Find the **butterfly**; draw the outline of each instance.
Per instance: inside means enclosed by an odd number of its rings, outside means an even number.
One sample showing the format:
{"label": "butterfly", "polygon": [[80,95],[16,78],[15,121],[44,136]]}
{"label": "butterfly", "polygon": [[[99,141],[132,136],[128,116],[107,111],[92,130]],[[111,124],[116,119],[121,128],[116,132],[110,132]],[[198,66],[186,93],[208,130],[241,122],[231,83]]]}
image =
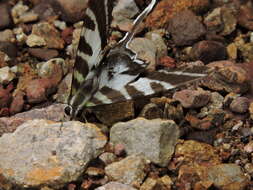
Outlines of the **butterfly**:
{"label": "butterfly", "polygon": [[203,70],[193,69],[177,70],[171,71],[164,69],[150,73],[146,73],[147,64],[142,60],[138,59],[138,54],[129,48],[129,44],[137,32],[140,24],[152,10],[156,4],[156,0],[152,0],[149,4],[138,16],[134,21],[131,31],[127,32],[123,38],[118,43],[112,47],[108,46],[108,39],[110,35],[109,28],[112,18],[112,12],[114,0],[89,0],[84,20],[84,26],[82,30],[78,47],[73,71],[71,91],[68,102],[68,105],[65,110],[68,115],[72,118],[77,118],[85,108],[90,107],[107,104],[111,104],[128,100],[132,100],[138,97],[147,96],[172,89],[183,83],[205,76]]}

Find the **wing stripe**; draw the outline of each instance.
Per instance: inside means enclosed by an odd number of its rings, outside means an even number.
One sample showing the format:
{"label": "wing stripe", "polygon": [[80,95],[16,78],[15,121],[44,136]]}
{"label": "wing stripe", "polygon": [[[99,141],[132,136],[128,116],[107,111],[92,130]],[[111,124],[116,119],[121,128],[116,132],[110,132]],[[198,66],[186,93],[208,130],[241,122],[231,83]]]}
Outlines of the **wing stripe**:
{"label": "wing stripe", "polygon": [[90,56],[92,56],[93,52],[92,48],[91,47],[86,41],[85,37],[83,36],[81,36],[80,39],[79,46],[79,50],[77,54],[80,56],[80,52],[81,52]]}
{"label": "wing stripe", "polygon": [[104,2],[100,0],[100,3],[96,3],[92,2],[95,0],[90,0],[89,3],[89,7],[94,14],[95,17],[98,24],[98,28],[100,36],[101,41],[102,49],[106,46],[107,42],[107,25],[106,25],[108,21],[107,20],[106,15],[105,6]]}
{"label": "wing stripe", "polygon": [[95,25],[94,21],[90,18],[90,16],[86,14],[83,21],[84,21],[84,27],[86,28],[94,31],[96,26]]}

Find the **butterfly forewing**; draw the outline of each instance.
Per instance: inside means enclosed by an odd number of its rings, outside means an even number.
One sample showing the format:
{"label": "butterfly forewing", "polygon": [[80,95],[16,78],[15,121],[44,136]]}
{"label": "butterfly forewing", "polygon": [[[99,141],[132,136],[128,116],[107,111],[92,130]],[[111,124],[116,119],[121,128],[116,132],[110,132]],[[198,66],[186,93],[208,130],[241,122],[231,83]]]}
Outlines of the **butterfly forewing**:
{"label": "butterfly forewing", "polygon": [[71,90],[71,94],[70,98],[72,98],[77,92],[82,83],[86,80],[87,76],[93,67],[94,67],[100,63],[103,57],[102,53],[105,46],[106,46],[109,33],[109,24],[111,21],[111,15],[113,4],[113,0],[89,0],[84,20],[84,26],[82,30],[79,42],[75,63],[73,73],[72,85]]}

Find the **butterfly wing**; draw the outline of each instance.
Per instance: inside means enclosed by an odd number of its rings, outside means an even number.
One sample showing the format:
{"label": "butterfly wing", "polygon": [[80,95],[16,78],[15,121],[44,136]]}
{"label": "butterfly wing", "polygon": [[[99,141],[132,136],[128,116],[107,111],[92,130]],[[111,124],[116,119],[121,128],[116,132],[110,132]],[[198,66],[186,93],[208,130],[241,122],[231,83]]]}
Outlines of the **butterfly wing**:
{"label": "butterfly wing", "polygon": [[[193,67],[184,69],[184,70],[180,69],[170,70],[172,71],[165,70],[161,70],[157,71],[147,74],[147,76],[138,78],[137,80],[134,80],[125,85],[107,85],[102,88],[96,93],[94,95],[90,102],[87,106],[96,106],[106,104],[110,104],[124,101],[134,99],[141,97],[153,95],[168,91],[168,90],[176,88],[181,85],[197,80],[206,76],[207,67],[203,66],[195,66]],[[122,74],[122,78],[127,77]]]}
{"label": "butterfly wing", "polygon": [[69,98],[69,104],[72,108],[76,110],[81,105],[83,106],[85,100],[84,98],[85,92],[92,89],[95,82],[90,80],[93,76],[94,72],[92,72],[100,63],[104,56],[103,51],[106,45],[109,34],[109,26],[111,22],[111,14],[113,6],[113,0],[88,0],[88,8],[86,9],[84,21],[84,26],[82,30],[80,38],[74,67],[73,71],[71,91]]}

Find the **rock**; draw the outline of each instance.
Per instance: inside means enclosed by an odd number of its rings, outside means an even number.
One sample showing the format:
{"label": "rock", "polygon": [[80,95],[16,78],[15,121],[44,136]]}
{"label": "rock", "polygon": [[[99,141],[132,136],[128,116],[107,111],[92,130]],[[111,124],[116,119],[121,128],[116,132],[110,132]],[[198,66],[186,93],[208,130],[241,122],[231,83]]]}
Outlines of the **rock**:
{"label": "rock", "polygon": [[72,44],[73,40],[73,35],[74,29],[70,27],[67,27],[69,28],[65,28],[62,32],[61,35],[64,40],[67,44],[69,44],[74,45]]}
{"label": "rock", "polygon": [[57,57],[59,54],[57,50],[50,49],[38,48],[29,48],[28,51],[31,55],[37,58],[42,60],[46,60],[46,61],[51,59]]}
{"label": "rock", "polygon": [[253,20],[252,22],[253,16],[253,7],[252,2],[249,1],[248,3],[242,4],[239,11],[238,20],[238,24],[248,29],[249,30],[253,30]]}
{"label": "rock", "polygon": [[106,165],[108,165],[116,161],[116,157],[117,158],[113,153],[105,152],[106,153],[102,153],[99,157],[100,160]]}
{"label": "rock", "polygon": [[207,179],[210,181],[212,181],[215,187],[220,189],[223,190],[243,190],[249,184],[249,180],[248,179],[244,174],[239,166],[235,164],[221,164],[214,166],[210,167],[208,171],[208,175]]}
{"label": "rock", "polygon": [[117,182],[111,182],[107,183],[107,184],[97,188],[94,190],[137,190],[137,189],[132,187],[132,186],[124,184]]}
{"label": "rock", "polygon": [[98,119],[104,124],[108,126],[112,125],[117,122],[127,119],[130,119],[134,117],[134,105],[132,101],[124,101],[126,102],[121,102],[116,104],[112,104],[97,106],[91,108],[92,110],[95,114]]}
{"label": "rock", "polygon": [[44,21],[51,20],[49,19],[57,16],[57,14],[55,12],[55,11],[50,3],[51,2],[45,1],[43,1],[37,4],[33,7],[32,11],[38,15],[39,19],[40,20]]}
{"label": "rock", "polygon": [[60,58],[53,58],[55,59],[51,59],[46,62],[43,62],[37,65],[38,69],[38,75],[43,78],[43,77],[47,77],[51,78],[56,75],[57,72],[59,76],[58,75],[59,79],[58,78],[57,83],[58,81],[59,83],[63,76],[64,75],[67,73],[67,66],[64,59]]}
{"label": "rock", "polygon": [[7,29],[3,31],[0,31],[0,42],[11,42],[12,43],[16,41],[13,31],[9,29]]}
{"label": "rock", "polygon": [[71,89],[72,74],[70,73],[66,75],[62,80],[58,86],[57,93],[53,95],[55,96],[53,97],[56,101],[57,102],[65,103],[66,104],[68,103],[68,99]]}
{"label": "rock", "polygon": [[15,58],[17,55],[17,51],[18,51],[16,46],[12,43],[8,42],[0,42],[0,51],[4,52],[6,54],[11,58]]}
{"label": "rock", "polygon": [[253,164],[252,163],[248,163],[244,165],[246,166],[244,167],[248,174],[252,175],[253,173]]}
{"label": "rock", "polygon": [[152,119],[163,118],[163,112],[156,104],[152,103],[145,105],[140,114],[139,117],[143,117],[150,120]]}
{"label": "rock", "polygon": [[11,14],[10,16],[10,11],[9,7],[7,3],[0,3],[0,13],[1,11],[0,20],[0,30],[10,27],[10,26],[12,23]]}
{"label": "rock", "polygon": [[238,56],[237,53],[238,50],[236,45],[234,44],[236,43],[232,43],[230,44],[226,47],[227,51],[228,58],[232,60],[236,60]]}
{"label": "rock", "polygon": [[226,36],[224,35],[228,35],[230,34],[236,29],[237,21],[237,15],[238,15],[237,11],[233,10],[233,8],[229,7],[223,7],[222,10],[221,14],[221,18],[223,22],[224,27],[223,28],[223,29],[220,34]]}
{"label": "rock", "polygon": [[156,179],[154,178],[150,178],[152,177],[147,178],[140,188],[140,190],[159,190],[157,189],[162,190],[171,190],[172,181],[171,180],[169,176],[164,176],[164,177]]}
{"label": "rock", "polygon": [[136,4],[134,0],[119,0],[114,8],[112,12],[113,20],[111,25],[116,28],[118,28],[123,31],[130,31],[132,27],[132,19],[139,13],[139,9]]}
{"label": "rock", "polygon": [[190,124],[192,127],[201,130],[208,130],[215,126],[218,127],[222,124],[224,123],[224,118],[226,113],[224,110],[220,109],[212,109],[208,112],[207,116],[203,118],[201,114],[198,118],[197,116],[192,114],[189,111],[187,114],[185,118]]}
{"label": "rock", "polygon": [[[11,117],[1,117],[0,120],[0,136],[5,133],[9,133],[13,132],[22,124],[27,121],[35,119],[45,119],[57,122],[68,120],[65,115],[64,108],[67,106],[63,104],[52,104],[54,105],[47,106],[43,108],[39,108],[30,110],[25,112],[19,113]],[[5,99],[5,104],[10,100],[6,101]],[[0,92],[0,98],[1,96],[1,90]]]}
{"label": "rock", "polygon": [[194,60],[200,60],[207,64],[207,63],[220,60],[225,60],[227,56],[226,48],[222,43],[214,41],[206,40],[205,41],[201,41],[195,44],[191,50],[190,53],[191,58]]}
{"label": "rock", "polygon": [[185,89],[187,90],[182,90],[175,93],[174,92],[173,99],[177,100],[181,103],[183,107],[188,108],[197,108],[202,107],[206,105],[207,105],[210,100],[210,98],[211,94],[207,91],[199,90],[189,90]]}
{"label": "rock", "polygon": [[105,175],[103,174],[105,174],[103,169],[95,167],[88,167],[85,172],[85,174],[91,177],[100,177]]}
{"label": "rock", "polygon": [[184,120],[184,113],[183,106],[177,101],[172,99],[172,100],[169,101],[171,102],[167,102],[164,107],[164,114],[165,118],[172,120],[176,122],[180,122],[179,123],[183,120]]}
{"label": "rock", "polygon": [[[205,182],[206,181],[205,177],[209,167],[215,166],[221,162],[221,160],[219,156],[216,152],[214,148],[210,145],[189,140],[190,141],[183,141],[178,144],[177,144],[174,158],[172,163],[171,164],[172,166],[176,164],[176,168],[173,169],[175,169],[179,168],[178,175],[178,177],[176,185],[176,189],[189,189],[186,187],[194,187],[197,183],[201,183],[201,181]],[[212,183],[210,185],[206,184],[209,188],[212,184]]]}
{"label": "rock", "polygon": [[244,151],[248,153],[252,153],[253,151],[253,141],[251,141],[245,145],[244,150]]}
{"label": "rock", "polygon": [[238,97],[236,98],[231,102],[230,107],[231,111],[235,112],[236,113],[244,113],[248,111],[249,105],[249,99],[245,97]]}
{"label": "rock", "polygon": [[143,60],[149,64],[148,67],[149,68],[151,69],[152,67],[154,70],[156,63],[157,56],[156,58],[157,51],[156,46],[151,40],[150,40],[146,38],[134,38],[130,43],[129,45],[130,49],[137,53],[138,56],[136,57],[138,58],[142,60]]}
{"label": "rock", "polygon": [[[53,26],[55,25],[50,24],[47,22],[40,22],[42,23],[34,24],[32,28],[32,34],[30,35],[35,35],[39,37],[40,38],[44,39],[47,48],[62,49],[64,48],[64,41],[61,37],[59,31]],[[40,44],[43,45],[45,44]],[[29,36],[28,37],[29,39]]]}
{"label": "rock", "polygon": [[26,86],[25,92],[27,97],[27,101],[30,103],[39,103],[45,101],[49,95],[56,91],[57,85],[58,84],[54,82],[56,81],[51,80],[48,78],[43,78],[39,79],[35,79],[28,82]]}
{"label": "rock", "polygon": [[158,59],[162,57],[167,56],[168,52],[167,53],[168,48],[166,44],[165,43],[164,39],[162,37],[165,33],[167,31],[160,29],[162,30],[156,30],[148,32],[145,35],[145,37],[153,42],[156,47],[157,51],[157,57]]}
{"label": "rock", "polygon": [[84,172],[89,162],[100,154],[107,141],[107,139],[94,124],[85,124],[75,121],[56,123],[46,120],[32,120],[21,125],[14,133],[8,134],[4,134],[0,139],[0,168],[0,172],[3,179],[16,187],[25,188],[34,188],[47,185],[56,188],[62,188],[65,184],[75,180]]}
{"label": "rock", "polygon": [[253,43],[243,43],[245,44],[241,44],[240,46],[237,46],[240,51],[242,54],[243,59],[245,62],[249,62],[253,61]]}
{"label": "rock", "polygon": [[169,120],[153,119],[155,120],[147,120],[142,118],[138,118],[127,122],[121,122],[116,124],[111,128],[110,135],[110,142],[115,145],[118,144],[123,144],[125,148],[127,155],[140,154],[144,155],[148,159],[157,164],[161,166],[166,166],[168,163],[174,151],[174,148],[178,138],[179,138],[179,130],[177,126],[173,121]]}
{"label": "rock", "polygon": [[195,13],[199,13],[208,10],[210,5],[210,1],[208,0],[164,0],[166,1],[162,1],[158,2],[156,7],[155,8],[148,17],[146,23],[147,26],[151,28],[162,28],[167,26],[171,18],[176,14],[182,11],[182,10],[189,9],[195,12]]}
{"label": "rock", "polygon": [[248,80],[247,77],[248,75],[246,71],[241,67],[240,66],[229,61],[218,61],[210,63],[206,66],[212,68],[213,72],[212,72],[206,77],[202,80],[202,85],[210,89],[217,91],[221,91],[238,93],[238,94],[247,92],[249,88]]}
{"label": "rock", "polygon": [[25,23],[35,21],[38,19],[38,15],[32,11],[28,11],[29,9],[30,8],[26,5],[24,5],[22,1],[20,1],[12,8],[11,13],[12,17],[15,24],[21,23]]}
{"label": "rock", "polygon": [[4,52],[0,51],[0,68],[8,66],[7,65],[7,63],[6,63],[9,59],[8,54],[7,56]]}
{"label": "rock", "polygon": [[198,130],[187,133],[186,134],[185,139],[188,140],[192,140],[208,144],[213,145],[215,140],[216,140],[216,135],[217,131],[215,128],[210,130],[198,131]]}
{"label": "rock", "polygon": [[249,111],[251,120],[253,120],[253,102],[251,102],[249,106]]}
{"label": "rock", "polygon": [[37,35],[32,34],[28,36],[26,42],[26,44],[30,47],[34,47],[45,46],[46,44],[46,42],[44,38]]}
{"label": "rock", "polygon": [[67,27],[66,22],[58,20],[55,20],[54,22],[54,26],[59,29],[64,31],[66,28]]}
{"label": "rock", "polygon": [[10,106],[10,114],[15,114],[22,111],[23,108],[25,103],[24,99],[25,97],[24,98],[24,93],[22,91],[18,91],[13,97],[13,99]]}
{"label": "rock", "polygon": [[65,21],[74,23],[84,18],[84,14],[87,7],[88,1],[86,0],[74,0],[70,1],[66,0],[55,0],[53,1],[49,1],[52,6],[56,12],[60,12],[61,14],[62,19]]}
{"label": "rock", "polygon": [[13,86],[12,85],[8,85],[7,88],[3,88],[2,84],[1,86],[0,84],[0,108],[8,107],[9,103],[10,103],[12,98],[11,95],[11,91],[13,90]]}
{"label": "rock", "polygon": [[188,10],[186,10],[177,14],[171,19],[169,23],[168,30],[171,34],[174,42],[177,46],[181,46],[190,45],[200,38],[204,35],[205,35],[206,31],[203,25],[199,20],[197,16],[192,12]]}
{"label": "rock", "polygon": [[221,15],[222,9],[223,8],[219,7],[213,10],[204,18],[204,22],[206,26],[208,31],[217,33],[222,31],[223,27],[224,29],[224,24],[222,18],[222,13]]}
{"label": "rock", "polygon": [[105,167],[105,172],[107,176],[112,179],[122,183],[134,186],[139,187],[146,175],[146,171],[148,167],[148,163],[144,158],[140,156],[132,155],[133,156],[129,156],[124,159],[117,162],[115,162]]}
{"label": "rock", "polygon": [[218,92],[214,92],[212,93],[211,94],[210,100],[209,102],[207,106],[206,106],[209,110],[216,109],[222,109],[223,107],[224,97],[220,94]]}
{"label": "rock", "polygon": [[221,7],[216,8],[209,14],[208,14],[204,21],[206,25],[208,30],[211,32],[215,32],[225,36],[230,34],[235,30],[237,22],[237,20],[236,16],[237,12],[235,11],[230,7],[223,6]]}
{"label": "rock", "polygon": [[183,141],[177,144],[174,157],[176,160],[180,160],[180,162],[190,166],[201,166],[205,167],[214,166],[221,163],[221,159],[215,150],[213,146],[195,141],[191,140],[186,140],[188,141]]}
{"label": "rock", "polygon": [[114,154],[117,156],[124,156],[126,152],[125,149],[124,145],[122,144],[116,144],[114,148]]}
{"label": "rock", "polygon": [[9,69],[11,68],[7,66],[5,67],[0,68],[0,84],[8,84],[16,77],[14,73]]}
{"label": "rock", "polygon": [[27,40],[27,36],[24,31],[23,28],[19,27],[20,28],[15,28],[13,31],[16,36],[16,41],[20,44],[25,44]]}

